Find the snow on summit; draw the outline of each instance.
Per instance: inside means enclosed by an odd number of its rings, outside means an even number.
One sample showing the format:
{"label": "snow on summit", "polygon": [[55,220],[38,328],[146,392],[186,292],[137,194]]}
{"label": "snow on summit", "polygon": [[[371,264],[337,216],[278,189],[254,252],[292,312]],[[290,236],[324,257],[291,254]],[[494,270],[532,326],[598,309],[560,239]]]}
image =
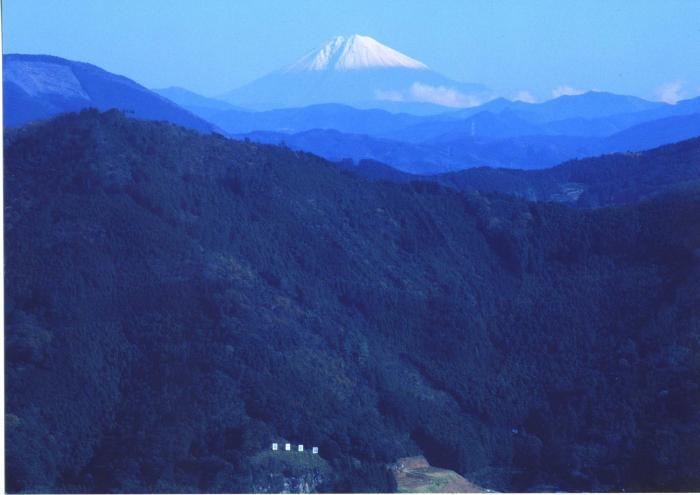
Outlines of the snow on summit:
{"label": "snow on summit", "polygon": [[340,70],[352,70],[372,68],[393,68],[428,69],[425,64],[380,43],[371,37],[356,34],[349,37],[338,36],[325,43],[321,48],[306,55],[287,69],[288,72],[307,71]]}
{"label": "snow on summit", "polygon": [[371,37],[356,34],[348,37],[337,36],[292,64],[269,73],[247,84],[222,95],[222,99],[232,104],[254,109],[290,108],[329,103],[338,103],[363,108],[408,109],[421,112],[430,106],[447,107],[464,107],[473,105],[485,90],[484,85],[457,82],[429,69],[427,65],[380,43]]}

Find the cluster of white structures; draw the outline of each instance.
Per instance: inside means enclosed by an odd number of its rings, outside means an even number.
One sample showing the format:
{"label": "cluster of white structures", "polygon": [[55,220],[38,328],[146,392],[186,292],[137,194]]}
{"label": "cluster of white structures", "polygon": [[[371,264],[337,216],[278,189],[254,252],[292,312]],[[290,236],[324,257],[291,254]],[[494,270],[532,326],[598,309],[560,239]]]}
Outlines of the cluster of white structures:
{"label": "cluster of white structures", "polygon": [[[277,443],[272,443],[272,451],[276,451],[280,450],[280,445]],[[284,446],[284,450],[287,451],[291,451],[293,446],[289,443],[285,443]],[[300,443],[297,447],[297,451],[299,452],[303,452],[304,450],[304,445]],[[318,447],[314,446],[311,450],[312,454],[318,454]]]}

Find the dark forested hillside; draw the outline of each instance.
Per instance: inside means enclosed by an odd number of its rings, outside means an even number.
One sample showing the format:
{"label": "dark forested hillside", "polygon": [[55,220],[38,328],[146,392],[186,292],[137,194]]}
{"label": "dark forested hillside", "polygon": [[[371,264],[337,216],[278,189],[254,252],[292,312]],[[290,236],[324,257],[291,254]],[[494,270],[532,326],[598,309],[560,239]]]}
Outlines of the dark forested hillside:
{"label": "dark forested hillside", "polygon": [[[463,190],[478,190],[482,192],[497,192],[512,194],[536,201],[557,201],[583,207],[597,207],[630,203],[667,191],[692,187],[700,182],[700,137],[638,153],[619,153],[570,161],[549,169],[528,171],[522,170],[488,168],[484,167],[428,177],[426,179]],[[357,172],[370,178],[385,178],[386,174],[381,166],[376,173],[368,166],[363,166]]]}
{"label": "dark forested hillside", "polygon": [[318,491],[389,491],[395,488],[385,466],[403,456],[424,454],[431,465],[452,469],[479,485],[496,490],[698,490],[700,467],[700,188],[695,186],[624,207],[590,210],[456,190],[423,181],[405,184],[371,182],[310,154],[194,133],[173,125],[127,119],[118,112],[85,111],[10,132],[5,138],[6,386],[7,487],[9,491],[147,492],[280,490],[269,486],[272,475],[289,476],[302,469],[266,454],[271,442],[285,440],[320,446]]}
{"label": "dark forested hillside", "polygon": [[403,183],[421,180],[434,182],[463,191],[495,192],[517,196],[533,201],[559,202],[586,208],[626,204],[666,192],[691,188],[700,183],[700,137],[642,152],[630,153],[619,153],[569,161],[552,168],[540,170],[528,170],[482,167],[442,174],[422,176],[404,173],[380,162],[364,159],[356,165],[348,160],[337,163],[367,179]]}

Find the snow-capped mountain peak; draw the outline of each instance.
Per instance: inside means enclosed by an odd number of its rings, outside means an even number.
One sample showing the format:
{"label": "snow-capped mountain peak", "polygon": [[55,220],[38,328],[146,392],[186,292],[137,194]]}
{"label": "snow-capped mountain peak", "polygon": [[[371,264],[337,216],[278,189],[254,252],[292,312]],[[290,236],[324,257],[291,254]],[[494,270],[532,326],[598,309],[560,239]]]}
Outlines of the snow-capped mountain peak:
{"label": "snow-capped mountain peak", "polygon": [[328,41],[320,48],[311,52],[287,68],[287,72],[337,70],[354,70],[372,68],[394,68],[427,69],[428,67],[423,63],[380,43],[371,37],[356,34],[348,37],[338,36]]}

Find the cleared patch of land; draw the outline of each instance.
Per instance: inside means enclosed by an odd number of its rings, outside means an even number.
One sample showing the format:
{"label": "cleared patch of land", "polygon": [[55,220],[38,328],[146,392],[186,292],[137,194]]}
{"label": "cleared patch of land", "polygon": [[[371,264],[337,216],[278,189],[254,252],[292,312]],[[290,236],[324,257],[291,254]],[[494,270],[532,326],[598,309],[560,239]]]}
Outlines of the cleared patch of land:
{"label": "cleared patch of land", "polygon": [[454,471],[432,467],[423,456],[400,458],[391,468],[397,483],[398,493],[481,493],[489,491],[468,481]]}

